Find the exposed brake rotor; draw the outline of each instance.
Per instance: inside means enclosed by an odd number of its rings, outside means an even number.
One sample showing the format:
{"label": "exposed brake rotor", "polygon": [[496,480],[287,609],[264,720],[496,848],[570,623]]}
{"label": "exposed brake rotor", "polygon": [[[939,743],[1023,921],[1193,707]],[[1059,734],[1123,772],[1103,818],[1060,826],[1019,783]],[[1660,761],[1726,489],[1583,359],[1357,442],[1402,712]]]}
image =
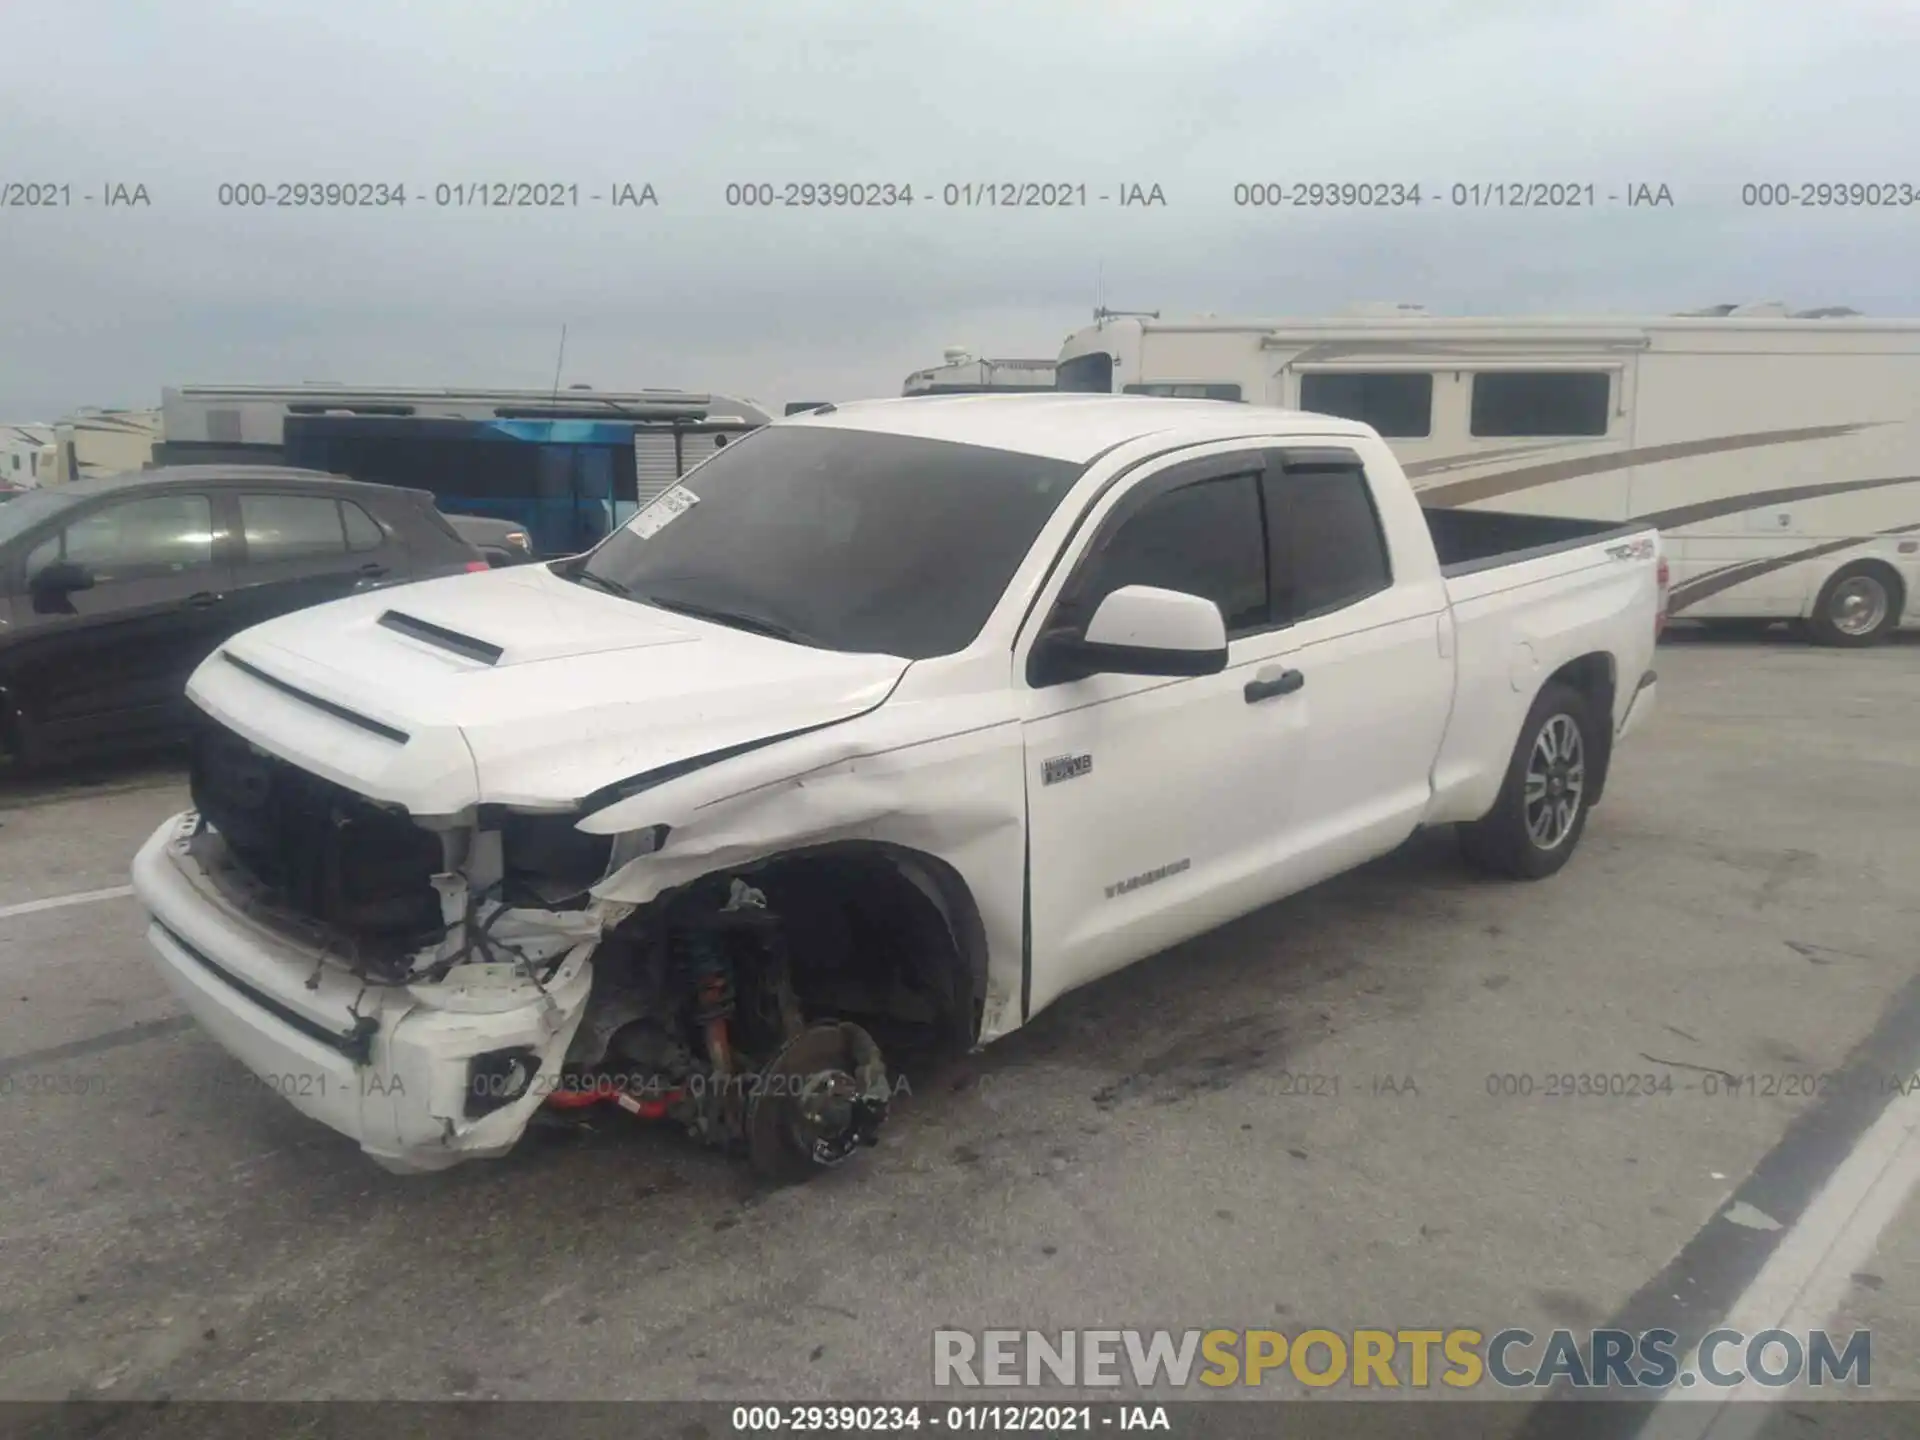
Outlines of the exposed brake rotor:
{"label": "exposed brake rotor", "polygon": [[799,1181],[819,1169],[838,1166],[863,1146],[877,1145],[879,1127],[886,1116],[891,1089],[881,1052],[865,1030],[848,1021],[814,1024],[788,1043],[756,1077],[744,1122],[750,1159],[760,1173],[778,1181]]}

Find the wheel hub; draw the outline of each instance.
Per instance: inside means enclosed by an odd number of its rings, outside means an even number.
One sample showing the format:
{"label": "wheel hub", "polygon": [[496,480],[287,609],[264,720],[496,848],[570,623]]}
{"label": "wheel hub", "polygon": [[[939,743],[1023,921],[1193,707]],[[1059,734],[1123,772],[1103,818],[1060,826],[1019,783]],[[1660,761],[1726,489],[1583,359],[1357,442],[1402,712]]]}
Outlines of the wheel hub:
{"label": "wheel hub", "polygon": [[886,1115],[891,1086],[878,1047],[861,1027],[845,1022],[816,1024],[789,1043],[760,1074],[745,1118],[749,1153],[756,1167],[773,1179],[797,1179],[814,1170],[839,1165],[863,1147],[877,1144],[879,1127]]}

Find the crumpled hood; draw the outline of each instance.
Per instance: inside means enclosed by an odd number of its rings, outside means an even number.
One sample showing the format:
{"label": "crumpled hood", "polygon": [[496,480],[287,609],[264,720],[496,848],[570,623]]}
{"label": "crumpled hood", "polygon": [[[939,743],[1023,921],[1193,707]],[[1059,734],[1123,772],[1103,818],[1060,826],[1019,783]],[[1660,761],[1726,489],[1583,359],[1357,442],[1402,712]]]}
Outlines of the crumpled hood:
{"label": "crumpled hood", "polygon": [[898,657],[823,651],[680,616],[574,584],[537,565],[464,575],[364,593],[263,623],[234,638],[199,668],[188,688],[196,704],[268,750],[358,791],[425,813],[449,813],[475,802],[543,806],[573,803],[614,782],[703,754],[857,716],[882,702],[910,663]]}

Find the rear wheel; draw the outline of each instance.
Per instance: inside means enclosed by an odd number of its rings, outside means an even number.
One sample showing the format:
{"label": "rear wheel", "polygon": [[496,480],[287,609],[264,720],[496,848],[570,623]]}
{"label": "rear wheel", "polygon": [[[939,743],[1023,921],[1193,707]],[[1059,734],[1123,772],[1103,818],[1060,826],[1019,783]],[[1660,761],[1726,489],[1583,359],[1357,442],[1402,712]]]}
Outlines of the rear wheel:
{"label": "rear wheel", "polygon": [[1887,566],[1871,561],[1849,565],[1836,572],[1821,590],[1808,625],[1811,639],[1828,646],[1855,647],[1870,645],[1882,640],[1897,625],[1904,598],[1899,576]]}
{"label": "rear wheel", "polygon": [[1486,817],[1458,828],[1463,854],[1478,869],[1515,879],[1540,879],[1557,872],[1567,863],[1583,832],[1590,800],[1598,778],[1599,745],[1590,703],[1577,689],[1554,681],[1541,690],[1522,728],[1498,798]]}

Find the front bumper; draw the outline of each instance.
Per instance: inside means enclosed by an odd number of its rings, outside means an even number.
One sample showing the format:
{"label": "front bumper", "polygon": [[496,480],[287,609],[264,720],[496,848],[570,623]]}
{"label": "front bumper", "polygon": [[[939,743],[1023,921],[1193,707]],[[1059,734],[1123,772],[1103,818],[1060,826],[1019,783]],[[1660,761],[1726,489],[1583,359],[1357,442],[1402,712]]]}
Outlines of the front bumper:
{"label": "front bumper", "polygon": [[[578,937],[558,926],[544,944],[566,957],[543,987],[506,964],[462,964],[441,984],[385,985],[366,983],[316,945],[268,927],[223,892],[188,848],[198,818],[191,811],[164,822],[140,849],[132,868],[133,887],[150,920],[147,935],[162,976],[206,1030],[260,1079],[304,1113],[352,1139],[386,1168],[405,1174],[440,1170],[466,1159],[496,1156],[510,1149],[551,1087],[586,1006],[597,933],[583,917]],[[539,1062],[527,1092],[488,1113],[470,1115],[471,1061],[490,1052],[525,1049]]]}

